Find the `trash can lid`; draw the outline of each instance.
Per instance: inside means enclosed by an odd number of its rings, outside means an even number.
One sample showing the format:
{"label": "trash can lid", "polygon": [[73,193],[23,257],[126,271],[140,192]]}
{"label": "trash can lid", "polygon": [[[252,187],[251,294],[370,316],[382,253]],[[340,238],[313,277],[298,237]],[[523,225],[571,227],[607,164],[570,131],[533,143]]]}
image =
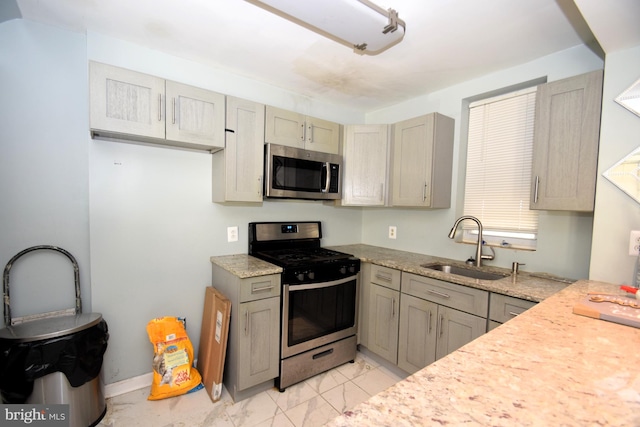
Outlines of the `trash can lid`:
{"label": "trash can lid", "polygon": [[83,313],[74,315],[49,318],[32,321],[6,327],[0,330],[0,340],[10,340],[18,342],[27,342],[43,340],[71,334],[84,330],[97,324],[103,319],[101,313]]}

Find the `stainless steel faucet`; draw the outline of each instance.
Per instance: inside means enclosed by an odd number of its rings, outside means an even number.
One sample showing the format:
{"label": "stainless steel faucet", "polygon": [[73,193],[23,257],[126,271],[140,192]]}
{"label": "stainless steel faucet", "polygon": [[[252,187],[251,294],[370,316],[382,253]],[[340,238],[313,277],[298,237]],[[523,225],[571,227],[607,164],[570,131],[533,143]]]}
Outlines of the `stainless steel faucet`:
{"label": "stainless steel faucet", "polygon": [[456,220],[448,236],[450,239],[454,239],[458,225],[463,221],[468,219],[473,221],[477,223],[478,229],[478,239],[476,251],[475,266],[480,267],[482,266],[482,260],[494,260],[494,255],[482,255],[483,233],[483,227],[479,219],[473,216],[467,216],[469,215],[460,217]]}

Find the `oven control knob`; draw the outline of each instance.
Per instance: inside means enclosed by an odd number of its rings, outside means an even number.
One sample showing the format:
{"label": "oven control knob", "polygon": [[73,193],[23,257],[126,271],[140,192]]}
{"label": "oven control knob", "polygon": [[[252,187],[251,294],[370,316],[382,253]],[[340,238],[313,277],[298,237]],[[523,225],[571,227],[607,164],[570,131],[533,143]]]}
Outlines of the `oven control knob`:
{"label": "oven control knob", "polygon": [[356,269],[355,265],[350,265],[349,268],[349,272],[351,273],[355,273]]}
{"label": "oven control knob", "polygon": [[347,270],[346,266],[342,266],[339,271],[340,271],[341,274],[346,274]]}
{"label": "oven control knob", "polygon": [[308,271],[307,276],[309,280],[314,280],[315,276],[315,273],[313,272],[309,272]]}
{"label": "oven control knob", "polygon": [[297,273],[296,277],[299,281],[303,281],[304,279],[304,273],[300,272],[302,273]]}

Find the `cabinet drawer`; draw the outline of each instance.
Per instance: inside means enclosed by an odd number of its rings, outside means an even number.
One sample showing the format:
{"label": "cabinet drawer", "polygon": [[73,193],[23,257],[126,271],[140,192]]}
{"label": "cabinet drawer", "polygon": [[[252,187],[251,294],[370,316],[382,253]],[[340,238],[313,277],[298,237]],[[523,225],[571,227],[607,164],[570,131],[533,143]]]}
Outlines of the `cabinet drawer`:
{"label": "cabinet drawer", "polygon": [[395,290],[400,291],[401,271],[377,265],[371,265],[371,282]]}
{"label": "cabinet drawer", "polygon": [[240,302],[246,302],[277,296],[281,294],[280,275],[268,275],[266,276],[261,276],[244,279],[241,280],[240,287]]}
{"label": "cabinet drawer", "polygon": [[489,292],[482,290],[430,278],[409,273],[402,273],[402,293],[411,295],[478,316],[486,318],[488,311]]}
{"label": "cabinet drawer", "polygon": [[503,323],[509,320],[537,304],[535,302],[524,300],[495,293],[491,293],[491,300],[489,314],[490,320]]}

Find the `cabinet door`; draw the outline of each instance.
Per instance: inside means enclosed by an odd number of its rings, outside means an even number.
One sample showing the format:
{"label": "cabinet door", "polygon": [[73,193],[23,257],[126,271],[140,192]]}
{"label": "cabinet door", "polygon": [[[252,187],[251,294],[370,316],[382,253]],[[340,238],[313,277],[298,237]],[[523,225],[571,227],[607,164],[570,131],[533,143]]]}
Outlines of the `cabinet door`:
{"label": "cabinet door", "polygon": [[388,177],[387,173],[388,153],[388,125],[347,125],[345,129],[345,134],[343,152],[343,192],[342,205],[369,206],[384,206],[386,202],[386,197]]}
{"label": "cabinet door", "polygon": [[100,63],[90,62],[90,128],[94,131],[103,131],[111,133],[134,135],[142,137],[159,138],[165,138],[164,96],[165,90],[165,80],[152,76]]}
{"label": "cabinet door", "polygon": [[238,390],[242,390],[269,380],[278,376],[279,362],[279,298],[269,298],[240,304],[236,315],[240,316],[238,332],[238,355],[239,360],[238,379]]}
{"label": "cabinet door", "polygon": [[442,306],[438,306],[438,324],[436,352],[436,360],[445,356],[477,338],[486,332],[487,323],[487,319]]}
{"label": "cabinet door", "polygon": [[213,154],[213,202],[261,202],[263,198],[264,142],[264,105],[233,97],[227,97],[226,120],[226,139],[225,150]]}
{"label": "cabinet door", "polygon": [[166,110],[167,114],[166,133],[166,139],[187,144],[194,144],[194,148],[224,148],[225,104],[225,99],[224,95],[203,89],[171,81],[166,81]]}
{"label": "cabinet door", "polygon": [[530,204],[531,209],[580,211],[593,211],[594,207],[602,89],[602,69],[590,73],[538,86],[536,98],[536,114],[532,169],[532,188]]}
{"label": "cabinet door", "polygon": [[371,284],[370,289],[369,316],[369,331],[368,348],[375,353],[395,364],[397,363],[398,329],[399,323],[399,292],[375,284]]}
{"label": "cabinet door", "polygon": [[402,293],[401,297],[398,354],[398,366],[406,372],[413,373],[428,365],[436,360],[436,325],[438,310],[437,304],[408,295]]}
{"label": "cabinet door", "polygon": [[427,178],[430,174],[431,166],[431,151],[433,140],[428,136],[433,134],[433,119],[429,120],[427,116],[423,116],[401,122],[394,125],[393,156],[393,192],[392,205],[397,206],[429,206],[430,202],[428,187],[430,183]]}
{"label": "cabinet door", "polygon": [[307,116],[305,120],[305,149],[315,151],[335,154],[339,154],[340,150],[340,125],[336,123],[312,117]]}
{"label": "cabinet door", "polygon": [[305,119],[304,115],[289,111],[269,106],[266,107],[265,138],[265,142],[300,148],[305,148]]}
{"label": "cabinet door", "polygon": [[393,128],[392,198],[392,206],[407,206],[437,208],[446,208],[450,207],[454,120],[440,114],[434,113],[396,123]]}

